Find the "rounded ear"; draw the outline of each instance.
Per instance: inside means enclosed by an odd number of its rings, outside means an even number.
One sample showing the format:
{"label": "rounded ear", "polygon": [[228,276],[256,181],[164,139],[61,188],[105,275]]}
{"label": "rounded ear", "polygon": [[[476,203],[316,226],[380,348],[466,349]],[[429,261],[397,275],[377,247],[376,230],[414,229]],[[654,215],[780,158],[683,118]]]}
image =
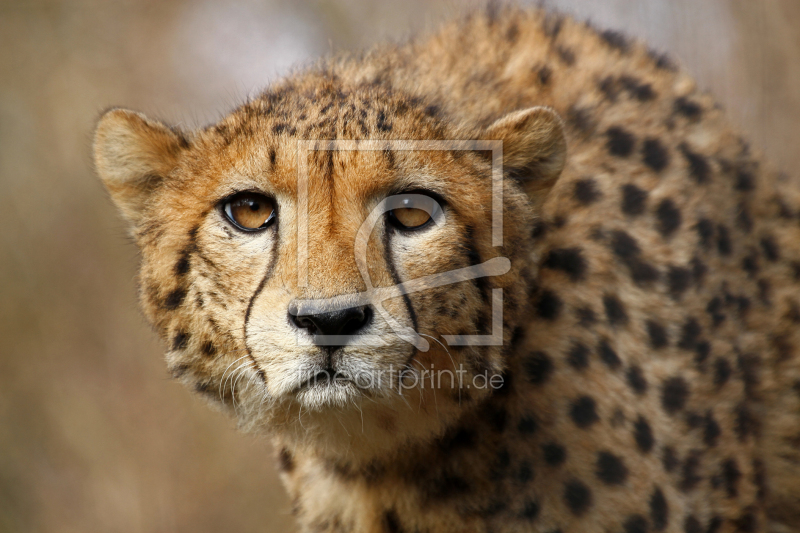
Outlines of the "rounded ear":
{"label": "rounded ear", "polygon": [[557,180],[565,165],[567,150],[562,120],[552,108],[539,106],[509,113],[496,121],[485,130],[483,138],[503,141],[503,163],[505,175],[517,179],[536,205],[540,205]]}
{"label": "rounded ear", "polygon": [[161,123],[150,119],[137,112],[121,109],[113,109],[103,114],[96,128],[93,143],[95,168],[115,203],[125,218],[134,226],[138,224],[153,193],[177,165],[180,155],[190,145],[184,136]]}

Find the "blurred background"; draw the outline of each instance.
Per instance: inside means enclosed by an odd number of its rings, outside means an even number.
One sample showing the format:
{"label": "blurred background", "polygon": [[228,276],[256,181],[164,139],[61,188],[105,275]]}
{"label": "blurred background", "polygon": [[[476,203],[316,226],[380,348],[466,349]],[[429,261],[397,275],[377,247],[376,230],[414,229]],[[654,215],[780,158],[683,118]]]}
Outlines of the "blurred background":
{"label": "blurred background", "polygon": [[[463,11],[467,5],[452,1],[281,0],[117,0],[0,0],[0,532],[281,532],[294,530],[287,503],[273,467],[267,439],[238,433],[232,423],[168,378],[159,344],[137,310],[134,278],[138,255],[91,168],[90,147],[92,127],[102,109],[122,104],[187,128],[208,124],[294,66],[335,50],[364,48],[381,39],[400,39]],[[640,37],[670,53],[719,99],[737,126],[778,165],[795,171],[800,163],[800,0],[552,0],[544,3]]]}

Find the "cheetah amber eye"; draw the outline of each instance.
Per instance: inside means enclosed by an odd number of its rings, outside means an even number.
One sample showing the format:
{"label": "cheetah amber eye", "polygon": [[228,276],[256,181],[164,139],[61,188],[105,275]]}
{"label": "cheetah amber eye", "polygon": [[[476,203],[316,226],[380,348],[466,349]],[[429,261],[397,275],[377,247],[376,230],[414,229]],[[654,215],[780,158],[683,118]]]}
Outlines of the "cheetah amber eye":
{"label": "cheetah amber eye", "polygon": [[227,200],[223,206],[223,211],[227,219],[238,228],[247,231],[255,231],[263,229],[269,226],[275,217],[275,211],[273,201],[269,198],[261,194],[252,192],[244,192],[235,195]]}
{"label": "cheetah amber eye", "polygon": [[411,193],[393,196],[388,199],[389,205],[392,209],[388,211],[388,218],[390,223],[395,227],[402,230],[417,230],[426,227],[433,221],[437,224],[441,223],[443,214],[438,202],[431,197],[424,194]]}

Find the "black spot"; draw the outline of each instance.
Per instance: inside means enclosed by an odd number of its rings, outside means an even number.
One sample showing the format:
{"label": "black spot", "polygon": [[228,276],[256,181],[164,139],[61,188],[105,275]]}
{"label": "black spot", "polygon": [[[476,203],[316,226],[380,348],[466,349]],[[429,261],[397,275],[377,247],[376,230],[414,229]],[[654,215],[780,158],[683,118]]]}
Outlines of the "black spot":
{"label": "black spot", "polygon": [[707,446],[712,447],[716,446],[719,437],[721,433],[721,430],[718,424],[714,418],[712,412],[708,410],[704,422],[704,432],[703,434],[704,442]]}
{"label": "black spot", "polygon": [[402,533],[403,529],[400,523],[399,517],[394,509],[390,509],[385,511],[383,517],[383,530],[387,533]]}
{"label": "black spot", "polygon": [[760,357],[752,354],[743,354],[738,356],[738,365],[741,373],[745,388],[745,393],[748,398],[753,398],[756,394],[760,379],[759,375],[761,363]]}
{"label": "black spot", "polygon": [[470,492],[472,486],[464,479],[455,475],[445,473],[438,477],[426,482],[426,496],[434,500],[438,500],[459,497]]}
{"label": "black spot", "polygon": [[534,223],[531,233],[531,235],[534,239],[538,239],[545,235],[548,229],[548,225],[543,221],[539,220]]}
{"label": "black spot", "polygon": [[627,233],[621,230],[614,230],[611,234],[611,240],[610,245],[613,253],[626,263],[630,263],[636,259],[640,254],[641,251],[636,240]]}
{"label": "black spot", "polygon": [[392,131],[392,124],[386,121],[386,113],[382,110],[378,112],[376,125],[377,129],[381,131],[386,132]]}
{"label": "black spot", "polygon": [[583,108],[579,108],[573,105],[571,106],[567,112],[566,117],[567,124],[571,126],[577,131],[585,134],[592,132],[595,126],[589,109]]}
{"label": "black spot", "polygon": [[189,271],[191,266],[190,261],[190,256],[192,251],[192,247],[186,249],[182,252],[180,257],[174,268],[175,274],[180,277],[181,276],[185,276]]}
{"label": "black spot", "polygon": [[598,86],[599,90],[604,94],[605,98],[613,102],[615,102],[619,94],[619,90],[616,81],[613,76],[607,76],[599,81]]}
{"label": "black spot", "polygon": [[598,346],[598,354],[601,360],[610,368],[614,370],[620,367],[622,363],[618,355],[606,339],[602,339]]}
{"label": "black spot", "polygon": [[187,288],[179,287],[168,294],[163,303],[163,307],[168,310],[173,310],[179,307],[183,302],[185,298],[187,293]]}
{"label": "black spot", "polygon": [[547,320],[555,320],[558,316],[562,307],[562,301],[556,294],[549,290],[542,290],[535,305],[538,315]]}
{"label": "black spot", "polygon": [[269,149],[269,155],[270,165],[274,167],[276,160],[276,152],[274,148]]}
{"label": "black spot", "polygon": [[[597,320],[595,312],[591,308],[585,307],[581,307],[576,310],[577,315],[579,324],[584,327],[588,327],[594,324]],[[800,317],[800,312],[798,314]]]}
{"label": "black spot", "polygon": [[683,326],[681,332],[681,337],[678,344],[679,349],[692,350],[697,346],[698,338],[702,332],[702,328],[698,322],[694,317],[690,317]]}
{"label": "black spot", "polygon": [[682,220],[681,212],[672,200],[668,198],[661,201],[656,210],[656,215],[658,220],[657,229],[665,238],[670,236],[680,227]]}
{"label": "black spot", "polygon": [[527,484],[534,476],[533,468],[529,462],[523,460],[520,464],[517,470],[516,475],[516,480],[521,484]]}
{"label": "black spot", "polygon": [[656,172],[660,172],[666,168],[670,161],[670,156],[667,149],[663,146],[659,140],[654,138],[649,138],[644,141],[642,148],[643,163]]}
{"label": "black spot", "polygon": [[644,190],[632,184],[627,184],[622,187],[622,212],[627,215],[634,216],[642,214],[645,210],[648,193]]}
{"label": "black spot", "polygon": [[574,369],[583,369],[587,367],[589,363],[589,349],[582,343],[578,342],[574,342],[567,355],[567,361]]}
{"label": "black spot", "polygon": [[650,509],[650,517],[654,531],[663,531],[668,524],[669,514],[668,504],[664,495],[660,488],[656,487],[650,499],[649,505]]}
{"label": "black spot", "polygon": [[619,157],[628,157],[633,151],[636,140],[633,134],[620,127],[616,126],[608,129],[606,133],[607,139],[607,148],[610,154]]}
{"label": "black spot", "polygon": [[702,110],[701,106],[685,97],[680,97],[675,100],[673,108],[675,113],[682,115],[692,120],[698,119],[702,115]]}
{"label": "black spot", "polygon": [[538,516],[540,511],[540,506],[536,501],[532,500],[528,500],[524,503],[522,511],[520,514],[521,518],[526,520],[531,521],[535,520]]}
{"label": "black spot", "polygon": [[624,325],[628,323],[628,315],[623,305],[616,295],[605,295],[603,298],[603,302],[607,318],[610,324],[614,326],[620,325]]}
{"label": "black spot", "polygon": [[723,521],[721,517],[717,516],[713,516],[710,520],[707,528],[706,533],[717,533],[720,529],[722,525]]}
{"label": "black spot", "polygon": [[590,204],[598,200],[602,195],[598,189],[596,181],[591,178],[585,178],[575,182],[574,187],[573,196],[576,201],[584,205]]}
{"label": "black spot", "polygon": [[724,481],[727,494],[730,498],[736,497],[738,493],[738,484],[742,475],[735,460],[730,458],[723,462],[722,467],[722,474]]}
{"label": "black spot", "polygon": [[563,464],[566,459],[566,451],[564,447],[556,443],[544,444],[542,448],[545,462],[551,466],[557,466]]}
{"label": "black spot", "polygon": [[695,228],[697,231],[700,238],[700,244],[704,247],[709,247],[712,241],[714,233],[714,226],[711,220],[704,218],[697,221]]}
{"label": "black spot", "polygon": [[684,522],[684,533],[704,533],[702,526],[699,520],[693,516],[689,514],[686,518]]}
{"label": "black spot", "polygon": [[737,533],[755,533],[758,529],[758,523],[757,518],[752,508],[747,508],[738,518],[733,521],[736,527]]}
{"label": "black spot", "polygon": [[726,384],[732,373],[731,365],[727,359],[720,357],[715,360],[714,383],[718,388]]}
{"label": "black spot", "polygon": [[216,351],[215,345],[210,340],[202,343],[201,350],[202,354],[208,357],[215,355]]}
{"label": "black spot", "polygon": [[476,433],[471,429],[460,427],[456,427],[448,430],[440,439],[438,443],[440,449],[446,453],[452,453],[457,450],[472,448],[476,442]]}
{"label": "black spot", "polygon": [[172,343],[172,350],[181,350],[186,348],[190,337],[190,333],[183,331],[179,331],[174,335]]}
{"label": "black spot", "polygon": [[675,470],[679,465],[679,460],[675,451],[672,447],[668,446],[664,448],[662,458],[662,465],[665,471],[669,473]]}
{"label": "black spot", "polygon": [[763,251],[763,253],[766,259],[772,262],[778,261],[780,258],[780,252],[779,248],[771,236],[766,236],[761,239],[760,243]]}
{"label": "black spot", "polygon": [[646,379],[640,367],[634,365],[629,368],[626,376],[629,386],[633,389],[636,394],[641,395],[647,392],[648,385]]}
{"label": "black spot", "polygon": [[290,472],[294,470],[295,465],[293,456],[291,452],[286,448],[282,448],[279,453],[278,458],[278,465],[279,469],[283,472]]}
{"label": "black spot", "polygon": [[640,515],[632,515],[626,519],[623,525],[623,529],[624,533],[648,533],[648,524],[647,519]]}
{"label": "black spot", "polygon": [[541,66],[537,71],[538,78],[541,85],[548,85],[551,79],[552,74],[552,70],[547,66]]}
{"label": "black spot", "polygon": [[548,355],[541,351],[534,351],[524,359],[522,364],[529,382],[533,384],[543,384],[549,377],[553,370],[553,366],[552,361]]}
{"label": "black spot", "polygon": [[752,191],[755,187],[754,178],[753,174],[749,171],[744,169],[739,169],[736,174],[734,186],[736,190],[743,192],[747,192]]}
{"label": "black spot", "polygon": [[536,420],[531,416],[527,415],[522,417],[519,421],[517,427],[519,432],[524,435],[530,435],[535,433],[538,426]]}
{"label": "black spot", "polygon": [[662,405],[665,411],[669,414],[674,414],[681,410],[685,407],[689,394],[689,387],[685,379],[679,376],[675,376],[664,381],[662,392]]}
{"label": "black spot", "polygon": [[651,347],[657,350],[666,347],[668,344],[668,338],[666,330],[663,325],[660,324],[651,320],[647,320],[646,325],[650,341]]}
{"label": "black spot", "polygon": [[619,83],[631,96],[642,102],[653,100],[657,96],[649,83],[644,83],[632,76],[624,75],[619,77]]}
{"label": "black spot", "polygon": [[565,483],[563,496],[566,505],[571,512],[577,516],[581,516],[589,509],[592,504],[592,493],[588,486],[578,480],[573,479]]}
{"label": "black spot", "polygon": [[576,58],[574,52],[568,48],[563,46],[559,46],[555,49],[561,61],[568,66],[574,65]]}
{"label": "black spot", "polygon": [[644,417],[640,415],[634,424],[634,437],[639,450],[643,453],[648,453],[651,451],[655,441],[650,425]]}
{"label": "black spot", "polygon": [[704,418],[699,414],[695,412],[691,411],[686,414],[686,422],[690,429],[696,429],[702,426],[704,422]]}
{"label": "black spot", "polygon": [[673,299],[678,300],[689,287],[692,280],[692,274],[689,269],[682,267],[674,266],[670,266],[667,275],[668,286],[670,295]]}
{"label": "black spot", "polygon": [[626,37],[620,33],[612,30],[607,30],[600,33],[601,39],[609,46],[622,52],[627,52],[629,48],[629,43]]}
{"label": "black spot", "polygon": [[610,485],[620,485],[626,481],[628,474],[628,470],[621,458],[606,451],[601,451],[598,455],[596,466],[596,476],[604,483]]}
{"label": "black spot", "polygon": [[692,151],[686,143],[682,143],[679,148],[681,152],[688,164],[690,174],[697,183],[700,184],[706,183],[709,179],[711,174],[711,168],[706,158],[700,154]]}
{"label": "black spot", "polygon": [[573,282],[583,279],[586,271],[587,265],[580,248],[575,247],[573,248],[563,248],[551,250],[543,262],[544,267],[565,272]]}
{"label": "black spot", "polygon": [[743,257],[742,262],[742,267],[748,275],[751,278],[755,277],[758,273],[760,269],[758,261],[758,257],[757,253],[754,249],[750,249],[747,255]]}
{"label": "black spot", "polygon": [[700,466],[700,456],[698,451],[692,451],[683,463],[681,474],[681,479],[679,487],[683,492],[687,492],[695,487],[701,480],[701,478],[698,473],[698,470]]}
{"label": "black spot", "polygon": [[718,250],[721,255],[727,256],[731,254],[732,250],[732,246],[728,228],[723,225],[718,225],[718,239],[717,244]]}
{"label": "black spot", "polygon": [[726,319],[726,315],[722,312],[723,310],[723,300],[719,297],[715,297],[711,300],[710,300],[706,308],[707,313],[711,316],[713,325],[715,327],[719,326]]}
{"label": "black spot", "polygon": [[588,396],[582,396],[570,405],[570,415],[573,421],[579,428],[584,429],[588,428],[599,420],[596,410],[596,403],[594,399]]}
{"label": "black spot", "polygon": [[489,425],[490,429],[496,433],[501,433],[505,430],[507,419],[507,410],[501,405],[497,405],[487,404],[483,411],[483,420]]}
{"label": "black spot", "polygon": [[655,63],[656,68],[663,70],[673,71],[677,69],[676,68],[673,62],[668,55],[654,50],[649,50],[649,55]]}

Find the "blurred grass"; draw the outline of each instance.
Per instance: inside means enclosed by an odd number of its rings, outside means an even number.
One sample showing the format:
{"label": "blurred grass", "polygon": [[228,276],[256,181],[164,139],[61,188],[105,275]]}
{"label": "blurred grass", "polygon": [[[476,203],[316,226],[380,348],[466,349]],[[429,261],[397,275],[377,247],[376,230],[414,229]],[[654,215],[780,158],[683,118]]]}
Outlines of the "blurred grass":
{"label": "blurred grass", "polygon": [[[94,0],[17,2],[0,0],[0,382],[0,532],[284,531],[292,528],[287,502],[274,470],[267,439],[239,434],[231,423],[168,379],[158,344],[137,310],[134,282],[137,257],[123,226],[91,170],[90,143],[93,122],[104,107],[123,104],[190,128],[212,120],[293,65],[333,50],[358,48],[429,25],[463,8],[459,4],[418,0],[402,3],[361,0],[192,2],[173,0],[103,2]],[[605,25],[622,28],[675,53],[704,86],[713,90],[734,119],[773,160],[792,172],[800,165],[800,90],[800,4],[795,0],[703,0],[609,0],[601,6],[589,0],[562,0],[549,2]]]}

